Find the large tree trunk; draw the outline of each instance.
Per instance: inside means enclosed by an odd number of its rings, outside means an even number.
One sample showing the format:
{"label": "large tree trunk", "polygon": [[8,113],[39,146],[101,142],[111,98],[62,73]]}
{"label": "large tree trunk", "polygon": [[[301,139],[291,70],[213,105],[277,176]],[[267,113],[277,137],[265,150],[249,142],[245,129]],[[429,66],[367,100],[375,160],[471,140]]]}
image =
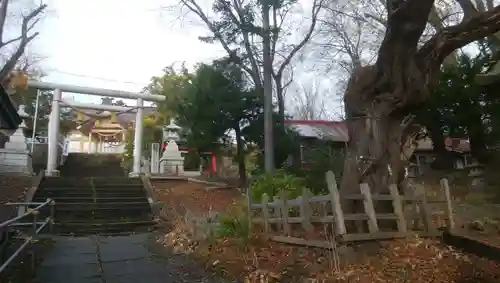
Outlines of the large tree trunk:
{"label": "large tree trunk", "polygon": [[[366,183],[370,186],[372,194],[388,194],[388,188],[390,184],[397,184],[402,193],[405,189],[405,175],[409,157],[404,156],[402,147],[405,143],[407,134],[405,130],[404,117],[397,115],[381,116],[376,106],[371,111],[367,112],[365,117],[360,117],[347,112],[347,125],[350,137],[344,167],[343,177],[340,186],[341,193],[359,194],[360,190],[359,183]],[[361,201],[344,201],[343,208],[354,213],[365,213]],[[376,211],[382,213],[392,213],[392,203],[384,201],[374,202]],[[378,221],[381,228],[392,228],[394,223],[385,223]],[[354,229],[354,223],[347,223],[348,229]],[[356,230],[362,229],[357,222]]]}
{"label": "large tree trunk", "polygon": [[[397,184],[400,190],[404,190],[405,165],[414,150],[413,142],[415,137],[408,114],[427,100],[430,94],[429,90],[437,81],[440,71],[440,67],[446,57],[455,50],[471,42],[492,34],[500,30],[500,5],[489,11],[475,15],[454,26],[446,27],[439,31],[429,40],[419,48],[417,45],[427,23],[429,14],[433,8],[434,0],[388,0],[388,13],[387,30],[378,53],[378,58],[374,65],[354,70],[349,81],[344,98],[346,109],[349,139],[344,171],[340,189],[342,193],[359,192],[359,184],[364,182],[368,183],[373,193],[382,193],[387,191],[390,184]],[[345,203],[343,209],[354,211],[360,208],[358,203]],[[376,203],[376,209],[393,210],[390,205]]]}

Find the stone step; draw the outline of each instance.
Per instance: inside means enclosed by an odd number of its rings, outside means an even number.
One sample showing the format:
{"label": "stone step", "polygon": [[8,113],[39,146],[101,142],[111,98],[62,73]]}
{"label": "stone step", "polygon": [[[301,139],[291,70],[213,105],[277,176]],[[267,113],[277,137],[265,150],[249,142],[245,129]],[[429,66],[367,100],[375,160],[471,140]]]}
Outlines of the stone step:
{"label": "stone step", "polygon": [[46,188],[37,190],[37,194],[52,193],[52,194],[81,193],[108,193],[122,193],[126,194],[129,193],[133,193],[144,192],[144,189],[142,187],[138,187],[112,188],[113,187],[103,188],[104,187],[94,189],[90,188],[70,188],[66,187],[62,188],[54,188]]}
{"label": "stone step", "polygon": [[[139,229],[146,230],[153,225],[151,208],[141,180],[140,178],[131,178],[125,177],[120,166],[120,160],[115,157],[113,162],[103,162],[109,157],[101,156],[69,155],[67,164],[61,168],[61,177],[55,178],[44,178],[34,197],[34,201],[44,201],[48,198],[55,200],[54,214],[56,225],[56,232],[63,234],[82,235],[133,232]],[[50,208],[42,209],[38,218],[42,219],[50,215]]]}
{"label": "stone step", "polygon": [[87,203],[78,202],[60,203],[62,202],[56,203],[56,211],[62,211],[66,210],[66,211],[89,210],[118,210],[123,209],[127,210],[138,209],[148,209],[151,207],[147,201],[143,201],[141,202],[119,202]]}
{"label": "stone step", "polygon": [[100,192],[95,194],[92,192],[80,192],[77,191],[73,192],[67,192],[63,193],[57,192],[45,192],[37,194],[34,199],[35,202],[45,201],[47,198],[56,199],[63,197],[72,198],[79,198],[79,197],[87,199],[90,198],[134,198],[145,197],[145,193],[141,191],[123,192],[124,191],[118,192]]}
{"label": "stone step", "polygon": [[55,221],[59,223],[74,222],[84,223],[107,222],[117,222],[140,221],[149,221],[152,219],[150,215],[150,211],[144,210],[129,210],[124,213],[115,211],[75,211],[70,214],[66,212],[56,212],[55,217]]}
{"label": "stone step", "polygon": [[93,184],[98,184],[105,183],[103,184],[112,183],[121,184],[121,183],[125,184],[129,184],[133,183],[138,184],[142,184],[142,180],[141,179],[136,177],[132,178],[126,177],[93,177],[92,180],[95,183]]}
{"label": "stone step", "polygon": [[142,187],[143,185],[141,180],[137,178],[118,178],[114,177],[106,178],[75,178],[61,177],[57,178],[53,177],[49,178],[46,177],[41,183],[41,187],[59,188],[70,187],[78,187],[76,188],[84,187],[91,187],[92,185],[95,187],[121,187],[119,186],[128,187],[138,186]]}
{"label": "stone step", "polygon": [[107,223],[103,225],[80,225],[77,223],[71,223],[71,225],[55,225],[55,231],[61,235],[76,236],[99,235],[126,235],[135,233],[148,232],[154,229],[155,222],[151,221],[143,221],[145,222],[125,223]]}
{"label": "stone step", "polygon": [[78,187],[80,188],[72,187],[48,187],[41,189],[37,190],[37,192],[56,192],[60,193],[73,192],[94,192],[92,191],[99,192],[122,192],[127,193],[125,192],[143,191],[143,187],[135,185],[131,186],[125,186],[121,185],[115,187],[111,186],[103,187],[94,187],[96,188],[88,187]]}
{"label": "stone step", "polygon": [[[131,197],[125,196],[126,197],[121,196],[103,197],[83,196],[79,197],[67,196],[56,196],[58,195],[50,197],[58,204],[60,202],[64,203],[83,202],[93,202],[102,203],[115,201],[116,202],[147,202],[147,197],[142,195],[140,196]],[[44,198],[41,198],[39,200],[43,202]]]}

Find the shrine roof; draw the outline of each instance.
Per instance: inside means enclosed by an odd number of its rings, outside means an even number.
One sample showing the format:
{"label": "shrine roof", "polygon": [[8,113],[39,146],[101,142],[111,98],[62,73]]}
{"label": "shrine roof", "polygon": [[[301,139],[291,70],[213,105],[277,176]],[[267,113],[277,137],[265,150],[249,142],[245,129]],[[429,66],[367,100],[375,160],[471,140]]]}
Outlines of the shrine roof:
{"label": "shrine roof", "polygon": [[[298,133],[302,137],[322,139],[338,142],[348,142],[348,129],[343,121],[310,120],[285,120],[284,124],[294,128]],[[452,138],[448,137],[445,140],[445,146],[447,150],[458,152],[470,152],[470,143],[468,139],[463,137],[459,138],[455,137]],[[419,144],[418,150],[426,150],[424,149],[433,150],[432,142],[430,142],[430,147],[422,146]]]}
{"label": "shrine roof", "polygon": [[285,120],[284,123],[298,132],[300,136],[304,137],[321,139],[338,142],[348,142],[348,133],[346,125],[343,121],[337,121],[315,120]]}
{"label": "shrine roof", "polygon": [[[136,113],[132,113],[126,112],[128,113],[122,113],[117,115],[117,122],[122,125],[123,125],[135,122]],[[83,113],[92,116],[98,116],[98,115],[103,113],[105,111],[99,110],[85,110],[81,112]],[[152,114],[156,112],[156,108],[154,107],[144,107],[144,115],[147,116]]]}

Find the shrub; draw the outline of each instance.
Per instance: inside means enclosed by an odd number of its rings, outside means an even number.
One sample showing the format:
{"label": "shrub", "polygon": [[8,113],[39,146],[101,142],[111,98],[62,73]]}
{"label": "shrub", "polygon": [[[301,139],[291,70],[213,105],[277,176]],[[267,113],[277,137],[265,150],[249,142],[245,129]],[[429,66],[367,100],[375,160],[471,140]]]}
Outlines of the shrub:
{"label": "shrub", "polygon": [[266,174],[261,174],[256,176],[253,180],[251,186],[251,194],[253,203],[260,202],[263,194],[267,194],[271,198],[275,196],[280,194],[281,191],[286,191],[289,198],[293,198],[298,197],[301,193],[302,187],[304,187],[304,179],[291,174],[287,173],[283,170],[277,170],[274,175]]}
{"label": "shrub", "polygon": [[244,240],[248,240],[250,236],[250,226],[248,214],[247,207],[243,201],[233,204],[226,212],[219,215],[218,233],[217,233],[219,237],[236,237]]}
{"label": "shrub", "polygon": [[323,194],[328,193],[328,190],[325,177],[325,173],[330,170],[334,173],[338,182],[340,182],[342,176],[345,157],[343,150],[331,150],[326,147],[308,148],[308,153],[307,164],[303,167],[307,168],[294,168],[290,169],[291,173],[304,179],[305,185],[311,190],[313,194]]}

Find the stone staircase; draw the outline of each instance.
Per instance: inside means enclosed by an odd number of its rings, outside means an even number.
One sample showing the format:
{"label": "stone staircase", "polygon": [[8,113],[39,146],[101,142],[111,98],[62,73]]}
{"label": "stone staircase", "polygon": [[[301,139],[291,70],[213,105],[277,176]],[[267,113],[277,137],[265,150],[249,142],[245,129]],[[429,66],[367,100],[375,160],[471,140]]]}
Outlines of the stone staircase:
{"label": "stone staircase", "polygon": [[126,174],[121,166],[121,162],[120,155],[106,154],[96,154],[74,153],[70,153],[67,158],[64,165],[60,169],[61,176],[74,177],[107,177],[111,176],[118,177],[126,177]]}
{"label": "stone staircase", "polygon": [[[61,177],[44,177],[34,197],[33,202],[41,202],[48,198],[54,199],[56,203],[55,208],[55,232],[64,235],[116,234],[145,231],[151,229],[153,224],[150,205],[146,196],[141,179],[124,177],[124,173],[119,166],[119,159],[94,155],[84,156],[80,155],[74,156],[69,155],[66,165],[61,167]],[[42,212],[42,217],[49,214],[49,209]]]}

